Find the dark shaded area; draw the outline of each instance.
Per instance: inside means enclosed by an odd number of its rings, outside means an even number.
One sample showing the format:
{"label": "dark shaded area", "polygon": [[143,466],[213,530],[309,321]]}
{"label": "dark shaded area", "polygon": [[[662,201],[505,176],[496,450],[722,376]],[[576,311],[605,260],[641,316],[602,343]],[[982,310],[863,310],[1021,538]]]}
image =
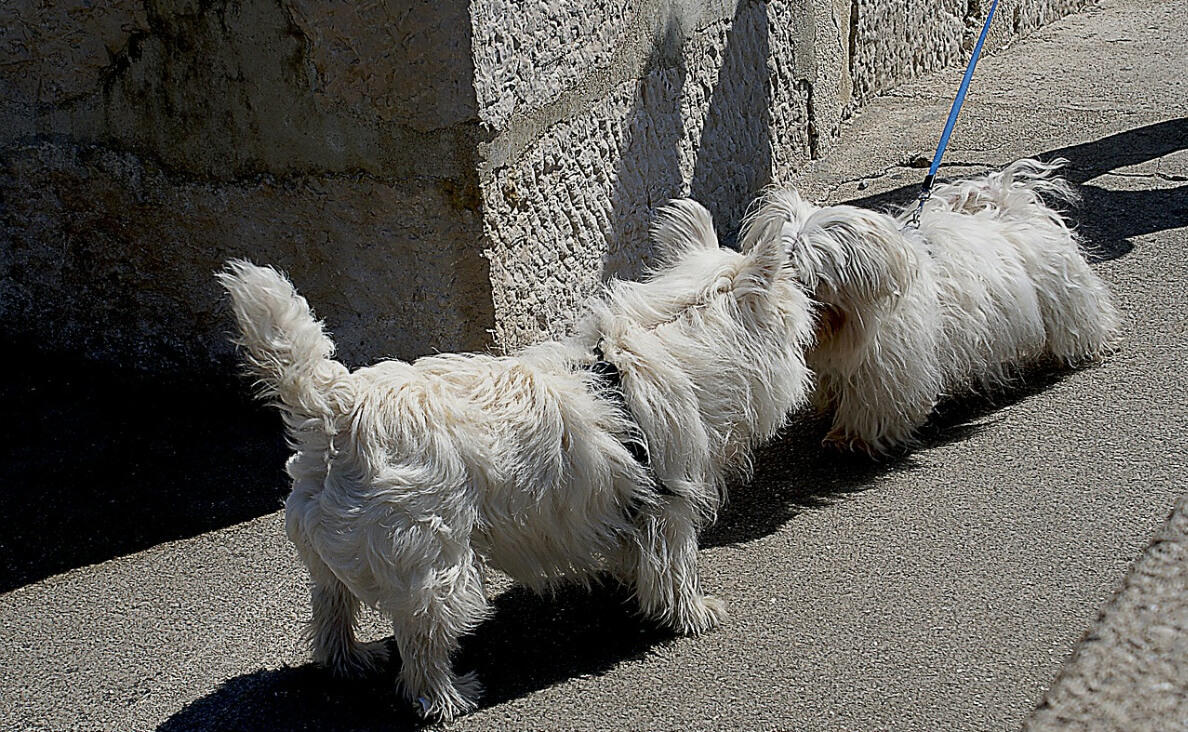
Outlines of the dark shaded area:
{"label": "dark shaded area", "polygon": [[237,732],[370,732],[412,730],[423,727],[411,709],[395,691],[397,665],[373,678],[351,681],[336,679],[327,671],[311,664],[298,667],[286,667],[275,670],[264,669],[227,680],[212,693],[185,706],[158,727],[158,732],[221,732],[233,730]]}
{"label": "dark shaded area", "polygon": [[1128,130],[1089,142],[1048,151],[1039,156],[1044,159],[1065,158],[1070,162],[1062,173],[1081,194],[1080,204],[1070,217],[1086,240],[1090,260],[1096,262],[1111,260],[1129,253],[1133,248],[1130,238],[1188,225],[1188,184],[1170,188],[1136,191],[1112,191],[1087,183],[1092,179],[1119,169],[1156,159],[1188,148],[1188,118],[1179,118]]}
{"label": "dark shaded area", "polygon": [[1049,151],[1042,157],[1061,157],[1069,159],[1071,163],[1065,177],[1078,186],[1094,178],[1122,167],[1130,166],[1165,156],[1188,148],[1188,118],[1178,118],[1127,130],[1092,141]]}
{"label": "dark shaded area", "polygon": [[232,377],[195,382],[157,380],[67,354],[40,353],[32,344],[4,339],[5,351],[21,356],[11,360],[10,374],[0,385],[0,593],[63,571],[231,525],[278,509],[288,488],[283,468],[287,455],[279,415],[250,400],[248,382]]}
{"label": "dark shaded area", "polygon": [[588,590],[579,586],[564,588],[549,596],[542,597],[516,586],[493,600],[494,612],[472,636],[465,638],[455,667],[462,673],[474,669],[485,686],[483,705],[490,706],[537,691],[578,676],[605,674],[623,662],[644,657],[652,648],[673,638],[673,633],[637,615],[637,604],[629,592],[612,580]]}
{"label": "dark shaded area", "polygon": [[[466,637],[454,665],[460,673],[476,671],[485,688],[481,705],[487,708],[578,676],[606,674],[620,663],[646,655],[653,647],[671,638],[672,634],[637,618],[629,593],[612,584],[589,591],[579,587],[564,588],[551,597],[540,597],[516,587],[494,599],[492,615],[470,636]],[[309,664],[300,667],[259,671],[227,680],[215,692],[184,707],[158,728],[159,732],[238,730],[244,732],[286,732],[290,730],[380,731],[417,729],[425,726],[399,694],[396,684],[399,662],[395,660],[382,675],[357,682],[335,680],[328,671]]]}
{"label": "dark shaded area", "polygon": [[[1081,195],[1081,201],[1068,216],[1085,240],[1086,254],[1091,262],[1109,261],[1128,254],[1133,248],[1130,238],[1166,230],[1188,226],[1188,184],[1171,188],[1137,191],[1111,191],[1086,182],[1119,169],[1159,158],[1188,148],[1188,118],[1179,118],[1128,130],[1085,143],[1050,150],[1034,155],[1041,160],[1064,158],[1070,161],[1061,173]],[[880,210],[908,205],[919,193],[919,183],[845,202],[852,205]]]}
{"label": "dark shaded area", "polygon": [[919,446],[876,460],[862,453],[839,452],[835,447],[822,445],[822,440],[828,432],[832,417],[828,414],[809,414],[794,420],[780,437],[756,451],[754,476],[746,485],[732,486],[729,502],[716,523],[701,536],[702,547],[742,544],[773,534],[803,511],[828,505],[839,498],[875,487],[887,475],[915,469],[917,452],[967,439],[992,422],[995,412],[1045,391],[1068,375],[1070,371],[1055,364],[1042,363],[1020,371],[1010,384],[991,392],[975,392],[943,400],[932,417],[918,432]]}
{"label": "dark shaded area", "polygon": [[831,419],[830,415],[808,413],[794,420],[777,439],[759,449],[754,457],[754,474],[747,483],[730,485],[728,502],[715,523],[702,534],[700,543],[703,548],[747,543],[774,533],[804,511],[826,506],[845,495],[864,491],[874,486],[886,473],[910,468],[911,462],[897,459],[879,462],[862,455],[843,454],[821,444],[828,431]]}
{"label": "dark shaded area", "polygon": [[298,667],[286,667],[275,670],[264,669],[227,680],[212,693],[185,706],[157,728],[159,732],[223,731],[250,732],[347,732],[413,730],[423,726],[395,691],[396,666],[381,675],[364,680],[348,681],[336,679],[326,670],[308,664]]}

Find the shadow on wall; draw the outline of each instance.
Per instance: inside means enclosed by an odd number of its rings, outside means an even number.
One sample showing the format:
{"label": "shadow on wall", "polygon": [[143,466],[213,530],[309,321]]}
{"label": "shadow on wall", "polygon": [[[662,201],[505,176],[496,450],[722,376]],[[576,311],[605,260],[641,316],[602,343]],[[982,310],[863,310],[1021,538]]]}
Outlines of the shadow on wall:
{"label": "shadow on wall", "polygon": [[[1035,155],[1042,159],[1066,158],[1070,162],[1061,174],[1080,192],[1081,202],[1068,216],[1084,237],[1090,262],[1108,261],[1128,254],[1134,248],[1130,238],[1160,231],[1188,226],[1188,185],[1151,190],[1129,191],[1110,190],[1091,183],[1094,179],[1122,168],[1148,162],[1188,148],[1188,118],[1180,118],[1128,130],[1085,143],[1046,151]],[[877,209],[886,209],[911,203],[918,191],[918,186],[913,185],[845,202],[853,205]]]}
{"label": "shadow on wall", "polygon": [[684,133],[681,106],[682,91],[688,74],[683,55],[683,32],[677,19],[670,16],[646,63],[646,72],[640,82],[635,105],[625,120],[624,140],[610,196],[612,229],[603,263],[602,281],[612,278],[636,280],[643,274],[651,261],[650,220],[656,209],[668,200],[680,194],[682,183],[679,154],[679,145]]}
{"label": "shadow on wall", "polygon": [[[712,88],[705,123],[697,143],[689,195],[711,210],[720,242],[733,243],[747,206],[770,180],[772,163],[770,120],[771,89],[767,67],[770,48],[770,32],[766,4],[739,0],[727,35],[721,67]],[[603,262],[603,278],[638,279],[649,263],[651,248],[648,232],[651,218],[663,203],[682,194],[679,146],[686,133],[681,104],[689,74],[685,59],[685,32],[676,16],[670,16],[648,59],[636,99],[626,121],[627,129],[611,196],[612,222],[609,250]]]}
{"label": "shadow on wall", "polygon": [[772,92],[769,69],[771,35],[767,4],[740,0],[726,40],[722,64],[711,94],[704,128],[697,148],[689,195],[704,204],[713,214],[720,241],[729,244],[734,242],[748,206],[771,180],[772,170],[771,112]]}

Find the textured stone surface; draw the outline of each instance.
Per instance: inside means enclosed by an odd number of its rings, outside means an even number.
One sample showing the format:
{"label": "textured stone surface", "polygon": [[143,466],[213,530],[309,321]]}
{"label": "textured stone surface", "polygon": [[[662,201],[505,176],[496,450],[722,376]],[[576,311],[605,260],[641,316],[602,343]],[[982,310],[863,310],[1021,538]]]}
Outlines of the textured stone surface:
{"label": "textured stone surface", "polygon": [[[634,83],[627,81],[617,93],[582,117],[557,126],[543,143],[533,147],[517,166],[500,169],[486,184],[486,223],[490,242],[498,343],[524,344],[569,324],[581,303],[596,290],[604,276],[604,262],[611,259],[642,266],[648,255],[646,232],[650,208],[679,192],[683,181],[678,151],[683,139],[678,109],[670,119],[652,118],[646,128],[638,122],[647,114],[635,105],[643,103]],[[675,69],[650,73],[642,88],[651,92],[652,103],[676,105]],[[632,144],[649,147],[666,140],[665,154],[632,159]],[[646,175],[647,191],[638,190]]]}
{"label": "textured stone surface", "polygon": [[[860,102],[896,84],[936,69],[967,62],[991,5],[989,0],[851,0],[850,65],[855,96]],[[1001,0],[987,42],[986,51],[1090,3],[1093,0]]]}
{"label": "textured stone surface", "polygon": [[667,22],[655,38],[641,78],[624,81],[591,107],[552,126],[513,163],[495,170],[483,183],[487,232],[490,239],[497,342],[512,345],[530,342],[571,323],[581,304],[609,277],[637,278],[651,259],[648,226],[658,207],[672,197],[690,195],[704,202],[716,216],[719,234],[727,238],[736,230],[748,203],[771,178],[773,137],[777,137],[785,160],[808,156],[806,81],[794,55],[774,50],[767,4],[745,1],[737,6],[737,16],[714,20],[685,36],[686,25],[679,21]]}
{"label": "textured stone surface", "polygon": [[[239,251],[302,271],[312,300],[340,334],[344,352],[359,357],[491,345],[511,349],[568,327],[581,304],[609,276],[636,277],[649,262],[648,224],[661,202],[690,194],[712,209],[724,239],[732,237],[753,194],[772,179],[785,179],[828,150],[842,123],[865,99],[899,80],[964,59],[988,4],[983,0],[788,0],[575,0],[319,3],[312,0],[153,0],[96,4],[68,0],[56,3],[12,2],[0,7],[0,184],[10,205],[0,208],[0,306],[4,332],[128,365],[222,362],[226,316],[210,313],[218,297],[208,277],[220,257]],[[1003,0],[992,44],[1001,43],[1080,4],[1085,0]]]}
{"label": "textured stone surface", "polygon": [[516,108],[522,106],[535,107],[554,100],[593,70],[609,66],[634,15],[633,3],[621,0],[477,0],[473,4],[475,74],[474,83],[483,121],[495,128],[502,128]]}
{"label": "textured stone surface", "polygon": [[433,129],[473,120],[477,112],[469,9],[466,0],[348,3],[328,3],[315,0],[292,0],[286,4],[307,42],[317,92],[335,103],[348,106],[365,105],[374,108],[383,119],[403,121],[418,129]]}
{"label": "textured stone surface", "polygon": [[123,53],[133,35],[148,30],[148,18],[143,3],[132,0],[98,3],[42,3],[29,0],[18,0],[0,4],[0,96],[7,104],[50,105],[62,103],[91,92],[101,81],[110,65],[112,57]]}
{"label": "textured stone surface", "polygon": [[[9,333],[110,360],[114,356],[136,366],[151,369],[202,369],[229,356],[229,312],[211,274],[229,257],[246,257],[286,269],[332,331],[345,361],[358,365],[390,354],[408,357],[429,351],[481,348],[491,316],[486,262],[479,256],[480,222],[476,211],[456,208],[455,192],[431,186],[411,188],[364,176],[263,180],[227,185],[188,182],[145,168],[135,155],[46,144],[10,151],[0,175],[0,197],[9,202],[4,211],[4,246],[0,248],[0,311]],[[453,251],[441,242],[455,242]]]}
{"label": "textured stone surface", "polygon": [[851,50],[853,80],[856,96],[864,98],[889,87],[897,80],[907,78],[960,61],[965,35],[964,12],[967,6],[966,0],[854,0],[853,43]]}
{"label": "textured stone surface", "polygon": [[485,347],[493,321],[474,164],[476,134],[467,4],[399,3],[367,6],[250,0],[240,3],[147,2],[143,6],[21,3],[0,7],[1,47],[13,59],[0,64],[0,183],[7,206],[0,207],[0,306],[5,334],[139,368],[203,368],[227,355],[228,318],[210,274],[229,255],[285,266],[338,335],[347,360]]}

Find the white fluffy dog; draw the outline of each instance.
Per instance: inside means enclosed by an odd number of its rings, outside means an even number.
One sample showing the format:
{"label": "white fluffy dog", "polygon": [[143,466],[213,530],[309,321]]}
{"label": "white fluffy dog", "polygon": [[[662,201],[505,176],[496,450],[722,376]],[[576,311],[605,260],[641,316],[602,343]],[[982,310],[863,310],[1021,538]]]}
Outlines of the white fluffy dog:
{"label": "white fluffy dog", "polygon": [[1117,334],[1120,319],[1105,283],[1089,267],[1063,217],[1043,200],[1068,201],[1075,195],[1066,182],[1052,175],[1065,161],[1020,160],[999,173],[936,187],[922,211],[917,230],[910,223],[915,206],[907,207],[895,217],[845,205],[818,207],[805,203],[793,189],[770,190],[751,215],[741,240],[744,252],[777,239],[786,247],[792,266],[819,307],[817,342],[807,359],[819,382],[814,399],[822,409],[834,408],[833,426],[826,441],[875,454],[913,444],[913,435],[944,394],[1002,384],[1021,365],[1051,356],[1072,365],[1102,357]]}
{"label": "white fluffy dog", "polygon": [[531,347],[513,356],[440,355],[407,363],[394,359],[352,372],[331,357],[334,346],[290,282],[275,270],[233,260],[217,277],[231,295],[247,363],[265,395],[281,409],[295,454],[287,465],[294,486],[286,504],[286,530],[311,574],[313,615],[310,631],[315,659],[346,675],[367,671],[383,661],[383,645],[357,643],[353,627],[360,600],[390,616],[403,665],[400,674],[404,692],[424,716],[447,719],[475,708],[479,687],[471,675],[459,679],[451,669],[451,654],[488,611],[483,568],[493,566],[534,590],[609,573],[632,589],[643,614],[681,633],[700,633],[716,626],[725,617],[724,604],[700,591],[697,569],[697,532],[716,516],[729,472],[747,468],[752,445],[775,434],[793,409],[807,402],[811,383],[803,357],[813,331],[809,301],[786,267],[780,241],[761,243],[745,255],[718,246],[708,212],[693,201],[677,201],[663,211],[653,232],[664,263],[644,282],[612,282],[571,339]]}

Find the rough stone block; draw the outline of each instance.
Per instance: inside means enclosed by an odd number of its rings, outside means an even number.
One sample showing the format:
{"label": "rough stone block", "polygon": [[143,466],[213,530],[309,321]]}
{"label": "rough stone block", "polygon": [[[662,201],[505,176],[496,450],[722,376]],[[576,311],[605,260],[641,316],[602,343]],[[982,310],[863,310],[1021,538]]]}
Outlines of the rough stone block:
{"label": "rough stone block", "polygon": [[[32,337],[46,348],[83,351],[103,360],[144,369],[225,368],[230,319],[210,274],[230,255],[284,266],[332,327],[348,362],[492,346],[511,349],[569,327],[582,304],[608,277],[639,277],[651,259],[647,230],[657,208],[670,197],[692,195],[712,209],[723,240],[731,239],[756,192],[827,150],[843,120],[872,95],[916,74],[965,61],[989,0],[638,0],[471,0],[320,3],[310,0],[159,0],[102,2],[0,4],[0,327],[6,337]],[[991,44],[1000,43],[1085,4],[1086,0],[1003,0]]]}

